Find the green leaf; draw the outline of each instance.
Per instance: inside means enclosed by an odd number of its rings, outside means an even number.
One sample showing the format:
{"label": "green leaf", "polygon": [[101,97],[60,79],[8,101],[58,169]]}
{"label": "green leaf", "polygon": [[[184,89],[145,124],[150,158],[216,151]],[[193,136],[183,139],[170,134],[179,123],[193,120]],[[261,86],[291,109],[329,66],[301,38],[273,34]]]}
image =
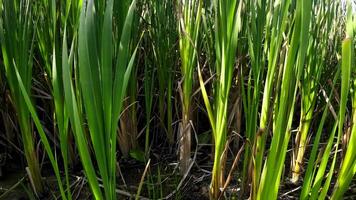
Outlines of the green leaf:
{"label": "green leaf", "polygon": [[141,162],[145,162],[145,153],[142,151],[138,149],[134,149],[130,151],[129,154],[130,156],[136,160]]}

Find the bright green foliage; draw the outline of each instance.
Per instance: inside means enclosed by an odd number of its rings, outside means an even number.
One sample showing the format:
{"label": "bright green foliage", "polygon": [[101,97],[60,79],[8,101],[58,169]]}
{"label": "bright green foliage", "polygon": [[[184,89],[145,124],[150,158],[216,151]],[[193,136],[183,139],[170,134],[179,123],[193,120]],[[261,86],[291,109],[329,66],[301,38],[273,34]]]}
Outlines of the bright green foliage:
{"label": "bright green foliage", "polygon": [[60,173],[57,160],[56,160],[53,152],[52,151],[51,147],[44,130],[38,117],[34,107],[32,103],[24,85],[21,77],[17,69],[16,70],[16,75],[22,95],[29,111],[30,112],[36,127],[38,131],[43,144],[46,152],[47,152],[49,158],[51,163],[54,170],[55,176],[57,180],[60,193],[63,199],[71,199],[71,197],[69,193],[67,198],[67,195],[66,197],[61,179]]}
{"label": "bright green foliage", "polygon": [[199,68],[199,72],[200,86],[203,94],[204,102],[206,106],[212,130],[215,143],[214,166],[213,164],[212,178],[210,187],[210,199],[218,199],[220,195],[220,189],[224,184],[224,179],[222,171],[222,165],[221,161],[223,157],[223,153],[227,138],[227,115],[228,101],[235,63],[235,58],[238,40],[238,34],[241,28],[241,13],[242,1],[221,1],[215,0],[214,3],[215,18],[214,41],[214,46],[216,54],[216,64],[215,69],[217,76],[214,89],[215,89],[213,108],[211,107]]}
{"label": "bright green foliage", "polygon": [[[70,9],[72,9],[72,14],[75,10],[79,13],[78,5],[73,2],[73,4],[69,1],[63,1],[60,6],[56,5],[55,1],[42,1],[37,4],[38,8],[39,22],[37,30],[38,46],[44,61],[45,71],[48,76],[49,74],[54,104],[54,117],[57,127],[57,131],[60,143],[61,151],[62,155],[66,181],[68,198],[71,199],[69,176],[69,165],[72,161],[69,156],[69,148],[72,148],[68,142],[69,138],[69,116],[65,109],[62,69],[61,48],[62,47],[60,38],[63,36],[57,30],[65,27],[68,22],[77,24],[79,20],[72,21],[69,17],[70,13]],[[60,8],[62,6],[66,8],[64,12],[60,12]],[[49,18],[46,13],[51,13]],[[57,13],[62,14],[57,18]],[[60,28],[56,27],[60,24]],[[79,19],[78,17],[73,19]]]}
{"label": "bright green foliage", "polygon": [[175,11],[174,0],[151,1],[149,3],[151,15],[150,22],[152,27],[150,31],[152,41],[154,59],[157,70],[158,88],[158,92],[159,116],[162,126],[166,133],[169,144],[173,146],[174,138],[172,124],[172,99],[173,81],[174,77],[173,74],[176,56],[174,46],[178,39],[176,24],[177,26]]}
{"label": "bright green foliage", "polygon": [[[292,182],[297,182],[301,172],[301,168],[305,151],[308,144],[307,139],[309,132],[312,119],[315,113],[314,111],[316,103],[320,80],[323,69],[327,63],[328,47],[329,38],[332,36],[332,26],[334,22],[334,16],[335,10],[338,4],[336,2],[326,1],[321,2],[314,2],[313,9],[316,15],[311,18],[313,26],[311,26],[311,31],[312,33],[309,38],[309,43],[305,67],[301,79],[301,110],[299,130],[298,131],[295,142],[295,147],[292,170]],[[320,52],[322,53],[315,54],[315,52]]]}
{"label": "bright green foliage", "polygon": [[[247,2],[249,15],[251,16],[248,23],[247,37],[248,39],[248,52],[250,56],[251,62],[251,66],[248,72],[247,77],[248,77],[247,84],[247,88],[244,84],[240,84],[242,95],[243,104],[246,126],[246,136],[249,141],[254,142],[256,139],[256,137],[261,137],[261,135],[257,135],[258,111],[259,111],[261,94],[262,82],[264,76],[265,64],[265,56],[263,46],[264,35],[267,11],[268,6],[266,1],[261,1],[256,0]],[[249,176],[248,172],[254,161],[251,159],[252,153],[251,148],[246,148],[245,152],[243,170],[243,180],[246,185]],[[245,74],[241,73],[241,77],[238,77],[243,81]],[[259,177],[255,179],[257,179],[261,176],[258,174],[254,175]],[[258,180],[254,180],[252,181],[258,182]],[[257,174],[257,171],[253,172]]]}
{"label": "bright green foliage", "polygon": [[[257,200],[284,198],[278,191],[284,191],[291,181],[297,189],[287,193],[302,199],[341,199],[349,188],[356,172],[356,85],[354,61],[354,31],[356,27],[351,0],[340,1],[322,0],[159,0],[0,0],[0,11],[1,71],[7,82],[0,81],[2,92],[1,103],[9,101],[14,107],[16,114],[5,113],[13,108],[0,109],[13,122],[15,133],[21,133],[29,176],[21,180],[32,183],[35,194],[40,198],[42,188],[60,199],[77,198],[76,176],[83,176],[84,188],[90,188],[91,199],[120,199],[124,196],[138,199],[144,196],[155,199],[185,198],[188,194],[183,193],[197,172],[211,177],[210,199],[235,198]],[[44,167],[51,163],[53,170],[47,170],[57,178],[56,190],[47,186],[47,180],[42,179],[36,154],[43,155]],[[133,181],[132,170],[126,171],[126,163],[146,164]],[[129,190],[136,180],[136,191]],[[197,144],[191,141],[193,135],[197,138]],[[1,147],[5,144],[0,136]],[[84,174],[79,174],[82,166]]]}
{"label": "bright green foliage", "polygon": [[[333,162],[329,173],[333,173],[339,143],[343,134],[343,127],[345,120],[346,108],[347,104],[347,100],[349,92],[350,82],[351,71],[351,67],[353,64],[353,47],[352,49],[353,44],[352,39],[348,37],[353,35],[347,35],[347,37],[343,42],[342,47],[342,55],[341,78],[341,88],[340,109],[338,119],[338,133],[335,153]],[[353,175],[355,171],[354,171],[352,165],[350,170],[345,173],[345,168],[351,165],[346,162],[353,162],[349,157],[345,157],[344,163],[347,165],[343,164],[341,169],[336,187],[333,198],[341,197],[342,193],[341,191],[346,189],[345,186],[349,185],[342,182],[347,180],[351,181],[352,177],[346,178],[342,176],[347,173]],[[331,176],[329,176],[327,180],[323,189],[327,190],[322,194],[318,197],[325,197],[330,184]],[[341,190],[337,189],[341,186]],[[328,159],[326,157],[323,161]],[[350,157],[350,152],[349,155]]]}
{"label": "bright green foliage", "polygon": [[[24,135],[23,140],[25,147],[25,152],[28,152],[32,147],[32,155],[28,159],[28,163],[30,167],[31,178],[33,179],[33,185],[34,183],[36,192],[41,192],[38,187],[42,187],[41,180],[37,180],[40,178],[40,171],[37,172],[39,177],[36,177],[36,172],[33,166],[37,167],[39,171],[38,162],[35,156],[33,146],[33,139],[30,121],[30,115],[32,117],[39,134],[41,140],[52,165],[57,180],[60,193],[63,199],[71,199],[67,169],[65,169],[66,173],[66,181],[68,188],[67,194],[65,193],[61,179],[58,163],[53,153],[46,135],[30,98],[31,91],[32,67],[32,60],[33,36],[31,32],[26,32],[33,30],[30,28],[31,12],[31,8],[29,2],[23,2],[19,4],[13,4],[6,2],[7,9],[11,9],[20,8],[20,12],[25,12],[25,18],[20,17],[20,22],[25,23],[21,25],[12,24],[18,26],[18,33],[13,32],[13,39],[8,34],[17,29],[12,30],[9,22],[14,20],[9,18],[8,13],[11,10],[6,10],[5,20],[7,25],[4,29],[1,25],[1,34],[2,40],[6,45],[2,45],[3,51],[7,51],[2,55],[5,55],[4,60],[10,59],[7,55],[14,56],[13,53],[17,56],[11,58],[14,63],[6,68],[8,75],[11,89],[16,92],[16,102],[21,99],[21,104],[16,105],[16,108],[22,108],[18,116],[21,116],[23,123],[20,123],[20,127],[25,125],[26,131],[24,133],[30,135]],[[17,40],[17,37],[20,46],[22,47],[22,54],[17,54],[15,53],[14,49],[7,49],[13,46],[13,42]],[[5,35],[7,39],[12,39],[11,44],[4,40]],[[12,14],[14,14],[18,11],[12,10]],[[19,53],[19,49],[16,49],[16,52]],[[64,149],[67,146],[60,146]],[[27,30],[21,30],[21,28],[25,28]],[[27,54],[29,50],[31,53]],[[64,156],[64,163],[66,159]],[[23,36],[18,38],[17,36],[21,36]],[[25,124],[26,121],[29,124]]]}
{"label": "bright green foliage", "polygon": [[[325,164],[323,165],[319,165],[319,172],[317,169],[319,160],[317,160],[317,153],[320,143],[320,141],[324,126],[326,120],[328,116],[329,113],[330,115],[329,109],[332,109],[330,102],[330,98],[334,97],[333,96],[333,92],[332,91],[330,95],[326,97],[326,100],[327,104],[324,109],[323,114],[320,121],[319,122],[318,130],[317,130],[309,159],[309,163],[308,163],[306,172],[304,178],[302,190],[300,195],[300,199],[307,199],[309,194],[313,188],[316,188],[317,184],[316,185],[317,181],[316,173],[324,173],[324,168]],[[329,138],[328,143],[329,144],[335,134],[337,126],[337,121],[335,121],[334,126],[332,130]],[[328,160],[329,152],[330,145],[328,145],[326,149],[324,151],[324,160]],[[334,83],[338,80],[339,76],[339,71],[337,72],[335,76]],[[315,181],[313,185],[313,183],[314,179]]]}
{"label": "bright green foliage", "polygon": [[274,111],[276,116],[275,127],[272,139],[270,150],[262,173],[261,180],[257,196],[257,199],[277,199],[278,190],[283,168],[290,135],[290,129],[293,116],[297,87],[302,71],[304,64],[308,43],[310,17],[311,13],[312,2],[308,0],[297,1],[296,6],[295,23],[291,32],[290,33],[290,45],[283,68],[283,77],[281,81],[281,85],[278,98],[275,102],[275,106],[277,110]]}
{"label": "bright green foliage", "polygon": [[[272,108],[271,103],[271,98],[275,98],[273,92],[279,82],[275,80],[277,75],[278,69],[278,60],[280,56],[281,48],[283,40],[283,35],[286,30],[288,18],[288,11],[291,1],[278,1],[273,4],[269,4],[269,15],[271,19],[270,21],[268,16],[266,20],[271,22],[266,24],[266,30],[271,32],[266,32],[266,40],[265,44],[270,44],[264,46],[266,52],[268,52],[267,57],[268,57],[267,72],[264,85],[264,89],[262,103],[260,120],[259,127],[261,133],[255,136],[254,152],[255,160],[254,171],[252,179],[252,196],[256,196],[258,191],[262,169],[264,152],[266,144],[266,140],[271,119]],[[273,10],[271,6],[275,6]]]}
{"label": "bright green foliage", "polygon": [[21,91],[19,83],[16,76],[16,71],[18,71],[23,81],[24,88],[27,93],[31,94],[32,72],[33,63],[32,59],[33,51],[33,39],[32,8],[30,1],[17,1],[19,0],[10,1],[6,0],[0,4],[0,15],[1,19],[0,24],[0,36],[2,53],[2,57],[4,64],[6,77],[8,81],[11,93],[12,101],[17,113],[24,150],[32,182],[35,192],[40,193],[43,191],[43,187],[38,159],[36,153],[35,146],[35,142],[30,114]]}
{"label": "bright green foliage", "polygon": [[180,35],[179,43],[181,60],[182,85],[181,88],[182,112],[182,121],[180,127],[178,140],[180,141],[180,158],[181,170],[183,174],[186,173],[188,167],[190,163],[191,143],[191,126],[190,122],[192,94],[192,90],[194,78],[194,70],[197,64],[197,53],[200,25],[201,20],[202,0],[180,0],[179,3],[181,16],[180,17],[178,26]]}
{"label": "bright green foliage", "polygon": [[[95,198],[98,199],[116,199],[116,140],[119,116],[122,108],[122,104],[133,64],[135,59],[136,50],[131,54],[131,31],[136,1],[133,1],[128,10],[123,12],[127,13],[124,23],[120,22],[119,30],[121,30],[120,39],[117,44],[114,44],[112,35],[113,29],[113,9],[114,1],[110,0],[106,2],[105,8],[91,0],[84,2],[80,17],[78,40],[78,66],[74,69],[77,69],[79,74],[79,81],[74,85],[71,80],[70,66],[73,64],[68,57],[63,56],[63,80],[65,91],[66,104],[69,114],[71,123],[74,128],[74,133],[83,165]],[[74,90],[81,92],[82,99],[81,100],[84,106],[85,120],[88,124],[90,139],[92,145],[104,188],[104,196],[100,191],[95,172],[90,156],[90,152],[85,140],[85,128],[83,124],[84,120],[83,116],[79,111],[78,101]],[[63,42],[63,55],[67,55],[66,39]]]}
{"label": "bright green foliage", "polygon": [[[342,53],[342,77],[341,104],[342,108],[346,107],[346,103],[350,85],[352,89],[351,91],[352,107],[352,122],[351,133],[347,148],[338,176],[337,180],[331,199],[341,199],[343,195],[347,189],[353,178],[356,173],[356,156],[355,152],[356,138],[356,91],[355,93],[356,85],[356,81],[354,74],[351,78],[351,74],[355,73],[354,48],[353,44],[354,32],[354,16],[351,12],[351,6],[349,3],[348,5],[346,31],[346,37],[343,42]],[[339,130],[341,133],[343,123],[341,116],[342,113],[340,111],[340,124]],[[350,3],[350,1],[347,2]]]}
{"label": "bright green foliage", "polygon": [[[303,186],[300,198],[303,199],[325,199],[330,187],[336,165],[339,146],[343,132],[343,125],[344,127],[346,109],[350,77],[350,68],[352,64],[352,40],[348,39],[344,39],[342,46],[341,80],[341,93],[339,113],[338,120],[335,122],[325,148],[319,155],[317,160],[317,150],[320,144],[321,133],[327,116],[328,110],[334,112],[330,102],[333,93],[326,98],[327,105],[325,108],[324,113],[320,122],[318,130],[314,140],[311,156],[310,156],[307,170],[305,174]],[[335,74],[334,85],[339,76],[339,71]],[[335,136],[337,130],[338,132],[335,143]],[[332,150],[334,151],[332,159],[331,160]],[[333,145],[336,148],[333,150]]]}

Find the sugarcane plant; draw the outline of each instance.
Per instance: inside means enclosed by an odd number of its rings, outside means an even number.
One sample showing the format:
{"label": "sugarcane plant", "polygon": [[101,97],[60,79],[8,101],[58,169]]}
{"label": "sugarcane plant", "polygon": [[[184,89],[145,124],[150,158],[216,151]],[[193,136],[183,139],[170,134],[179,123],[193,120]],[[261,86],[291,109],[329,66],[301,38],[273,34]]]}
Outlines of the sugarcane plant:
{"label": "sugarcane plant", "polygon": [[209,194],[211,199],[218,199],[221,193],[220,190],[224,185],[224,175],[222,166],[225,164],[221,162],[224,156],[223,154],[227,139],[227,112],[230,89],[232,82],[233,73],[235,68],[235,61],[238,39],[238,35],[242,25],[241,22],[241,13],[243,1],[221,1],[215,0],[214,3],[215,19],[214,26],[214,46],[216,54],[215,71],[217,77],[214,86],[214,97],[213,107],[212,107],[205,87],[200,68],[198,67],[199,82],[203,98],[207,111],[212,130],[215,145],[214,156],[214,162]]}
{"label": "sugarcane plant", "polygon": [[190,164],[191,144],[191,116],[193,82],[194,80],[194,73],[196,66],[198,51],[198,43],[200,26],[202,5],[202,0],[181,0],[178,2],[179,10],[178,24],[179,30],[179,45],[181,61],[181,69],[182,79],[180,88],[180,96],[182,103],[182,117],[178,136],[179,144],[181,172],[182,174],[186,173]]}

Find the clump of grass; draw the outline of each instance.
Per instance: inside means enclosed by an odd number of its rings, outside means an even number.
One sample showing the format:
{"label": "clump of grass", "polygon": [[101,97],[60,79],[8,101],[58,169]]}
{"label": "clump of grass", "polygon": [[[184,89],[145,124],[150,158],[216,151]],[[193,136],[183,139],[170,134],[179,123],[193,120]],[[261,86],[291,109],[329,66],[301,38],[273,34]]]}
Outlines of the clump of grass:
{"label": "clump of grass", "polygon": [[[248,44],[248,52],[251,60],[250,67],[246,74],[242,72],[238,78],[242,82],[239,86],[241,90],[242,101],[244,110],[246,135],[247,139],[252,142],[256,141],[256,137],[261,137],[257,134],[258,113],[260,105],[259,106],[263,78],[265,74],[265,53],[263,48],[265,25],[268,6],[266,1],[250,1],[246,6],[247,12],[249,13],[250,17],[245,20],[250,20],[247,22],[247,28],[246,32]],[[253,164],[253,159],[251,159],[253,148],[246,148],[245,151],[243,167],[243,180],[244,184],[243,189],[244,191],[246,185],[251,181],[251,168]],[[246,76],[247,78],[247,87],[244,82]]]}
{"label": "clump of grass", "polygon": [[[124,23],[120,23],[118,29],[120,31],[118,43],[114,45],[112,36],[113,28],[113,0],[106,1],[106,4],[100,4],[92,0],[84,1],[80,17],[78,40],[78,66],[74,69],[78,69],[79,79],[74,85],[71,80],[71,71],[70,67],[73,63],[71,55],[68,59],[67,53],[66,38],[63,42],[63,81],[65,93],[65,101],[76,141],[83,166],[95,199],[116,199],[116,142],[119,116],[122,109],[122,105],[135,57],[137,49],[132,52],[130,51],[131,39],[131,32],[133,25],[133,20],[136,1],[132,1],[131,5],[125,10],[119,10],[126,13]],[[96,174],[90,154],[89,146],[86,143],[85,135],[86,129],[83,124],[83,120],[84,113],[88,128],[91,143],[93,147],[95,157],[104,188],[104,196],[102,193],[97,180]],[[84,110],[79,110],[78,100],[75,91],[80,91],[81,96],[80,100],[83,104]]]}
{"label": "clump of grass", "polygon": [[267,20],[266,24],[265,43],[264,50],[268,59],[267,67],[267,71],[265,79],[261,110],[258,135],[257,133],[253,149],[255,158],[252,179],[252,187],[251,194],[252,198],[257,196],[262,171],[267,137],[272,125],[273,101],[278,97],[274,95],[279,84],[279,76],[278,71],[280,64],[282,58],[285,50],[281,47],[284,40],[284,35],[287,31],[288,23],[287,23],[289,15],[288,11],[291,1],[279,1],[274,4],[271,1],[268,5],[269,9],[266,19]]}
{"label": "clump of grass", "polygon": [[[11,100],[16,110],[30,177],[35,193],[39,194],[44,185],[41,181],[40,169],[35,151],[36,132],[53,168],[61,198],[72,199],[70,176],[70,151],[75,156],[74,146],[76,146],[93,199],[117,199],[117,186],[117,153],[148,162],[138,187],[136,198],[147,195],[151,198],[167,198],[175,195],[180,198],[179,192],[191,166],[195,167],[191,161],[191,132],[196,129],[199,138],[196,153],[204,153],[200,147],[208,143],[208,133],[212,132],[214,161],[211,176],[210,199],[219,199],[233,195],[243,198],[250,192],[250,199],[277,199],[279,190],[283,185],[288,147],[292,148],[291,181],[297,184],[303,174],[303,180],[300,199],[325,199],[331,193],[331,199],[341,199],[356,172],[356,158],[355,154],[356,130],[356,82],[353,76],[354,37],[355,23],[351,7],[351,0],[347,0],[346,37],[342,42],[344,20],[341,16],[340,2],[329,0],[320,1],[300,0],[271,1],[217,0],[208,1],[198,0],[142,0],[102,0],[56,1],[0,0],[0,37],[4,69],[11,95]],[[167,167],[158,164],[157,177],[150,169],[167,156],[157,152],[168,147],[170,155],[178,145],[180,173],[184,175],[176,188],[165,187],[176,174],[165,177],[161,174]],[[50,105],[43,106],[53,115],[53,124],[40,124],[48,120],[38,115],[36,109],[42,108],[43,101],[35,105],[31,98],[32,79],[36,79],[41,76],[41,83],[48,84],[52,98]],[[237,150],[242,141],[243,146],[236,156],[226,180],[225,175],[230,149]],[[200,99],[204,102],[211,130],[199,135],[205,124],[201,114]],[[232,179],[242,184],[240,193],[231,195],[225,194]],[[242,151],[244,155],[243,166],[238,176],[232,176]],[[303,162],[309,137],[312,147],[307,164]],[[194,91],[195,71],[198,75],[198,82],[202,96],[192,97],[200,91]],[[342,46],[341,64],[334,64],[339,61],[338,46]],[[31,74],[34,67],[47,75]],[[353,109],[351,121],[347,115],[350,103]],[[75,139],[72,150],[69,140],[72,133]],[[136,64],[136,53],[139,49],[141,60]],[[142,30],[143,43],[136,47]],[[334,82],[327,84],[323,83],[333,76]],[[202,80],[205,74],[212,74],[208,80]],[[340,154],[341,144],[347,153]],[[239,138],[232,142],[227,141],[231,130],[231,140]],[[145,154],[138,150],[144,144]],[[178,122],[177,136],[175,141],[175,127]],[[175,190],[165,197],[168,189]],[[330,188],[333,180],[337,180],[335,186]],[[145,137],[141,140],[140,134],[145,131]],[[296,136],[293,145],[289,138]],[[339,170],[337,161],[342,158]],[[305,176],[303,169],[307,165]],[[145,114],[140,113],[142,107]]]}
{"label": "clump of grass", "polygon": [[225,164],[222,162],[223,158],[223,154],[227,139],[227,115],[228,101],[235,63],[235,58],[238,40],[238,34],[241,28],[241,13],[242,1],[221,1],[215,0],[214,3],[215,19],[214,28],[214,46],[216,53],[216,62],[215,69],[217,76],[214,88],[214,95],[215,99],[212,107],[208,97],[199,66],[198,70],[200,86],[211,126],[215,144],[214,161],[211,184],[210,187],[210,199],[218,199],[220,195],[220,190],[224,185],[224,175],[222,166]]}
{"label": "clump of grass", "polygon": [[295,23],[290,33],[289,47],[283,68],[283,71],[279,93],[275,101],[274,110],[276,118],[275,117],[274,126],[275,126],[270,149],[261,177],[260,184],[257,196],[257,199],[276,199],[277,197],[279,187],[289,140],[291,132],[291,123],[293,118],[297,87],[303,68],[309,40],[309,28],[312,4],[312,1],[305,0],[296,2],[296,8],[294,17]]}
{"label": "clump of grass", "polygon": [[[308,143],[307,139],[310,134],[310,128],[312,120],[315,115],[315,109],[321,76],[324,66],[327,65],[326,60],[329,38],[334,34],[331,34],[332,30],[333,21],[335,13],[335,9],[338,4],[335,2],[326,1],[314,4],[313,9],[316,14],[312,19],[311,35],[307,54],[306,63],[301,80],[301,85],[300,89],[301,97],[301,112],[299,129],[295,139],[295,149],[293,153],[292,176],[291,181],[295,183],[298,181],[301,171],[301,167],[303,163],[304,154]],[[315,52],[322,52],[320,53],[315,55]]]}
{"label": "clump of grass", "polygon": [[[322,116],[319,122],[318,128],[313,142],[312,148],[304,178],[303,184],[300,196],[301,199],[310,199],[308,198],[316,199],[316,195],[318,191],[320,191],[321,184],[321,180],[325,173],[325,169],[328,162],[332,145],[337,128],[338,123],[335,115],[335,119],[332,130],[330,132],[329,138],[326,146],[324,150],[317,156],[317,152],[320,146],[320,142],[323,131],[325,127],[325,123],[328,118],[331,114],[335,114],[334,108],[332,107],[330,99],[332,99],[334,92],[333,88],[328,97],[324,90],[323,94],[326,104]],[[338,70],[335,75],[333,83],[334,86],[340,75],[340,70]]]}
{"label": "clump of grass", "polygon": [[[356,156],[355,152],[356,136],[356,91],[355,93],[356,85],[356,81],[355,76],[351,78],[351,74],[355,73],[354,48],[353,42],[355,26],[354,25],[354,16],[351,12],[351,3],[352,2],[348,1],[347,13],[346,36],[345,40],[343,41],[342,52],[342,75],[341,106],[345,108],[350,85],[352,89],[351,91],[352,109],[352,122],[351,133],[346,152],[344,156],[334,189],[332,194],[331,199],[341,199],[346,191],[353,178],[356,173]],[[343,123],[342,118],[344,113],[340,113],[340,124],[339,131],[341,132]],[[339,137],[341,137],[341,133],[340,133]]]}
{"label": "clump of grass", "polygon": [[[332,131],[327,142],[325,149],[321,156],[319,165],[317,167],[316,163],[312,162],[308,165],[308,170],[306,174],[306,184],[303,185],[303,189],[302,191],[301,198],[306,199],[308,194],[310,193],[309,199],[325,199],[327,195],[334,172],[336,164],[339,146],[343,132],[343,126],[345,121],[345,117],[347,104],[347,97],[349,92],[350,68],[352,62],[351,53],[351,45],[352,43],[350,39],[345,39],[342,44],[341,82],[341,89],[340,106],[338,115],[333,127]],[[323,180],[327,170],[329,168],[328,175],[325,180]],[[330,164],[329,162],[331,153],[333,156]],[[337,132],[336,143],[334,142],[335,138],[336,130]],[[312,166],[314,164],[314,172],[311,172]],[[316,142],[318,142],[320,136],[317,136]],[[334,152],[332,153],[333,146],[335,146]],[[315,156],[315,152],[312,152],[312,156]],[[312,179],[314,178],[312,186],[311,183]]]}
{"label": "clump of grass", "polygon": [[[58,135],[59,139],[62,158],[67,188],[67,195],[68,199],[71,199],[71,193],[69,177],[69,165],[73,164],[74,156],[70,156],[70,152],[74,150],[69,141],[69,116],[65,109],[62,69],[61,49],[62,47],[60,39],[62,36],[60,30],[64,29],[67,25],[72,23],[71,30],[75,29],[75,25],[79,21],[69,18],[71,8],[72,12],[77,11],[79,6],[74,3],[63,1],[61,5],[57,6],[55,2],[51,1],[42,1],[37,4],[37,8],[39,21],[37,29],[38,48],[39,48],[44,64],[45,73],[49,76],[50,82],[54,105],[54,123],[55,131]],[[64,11],[59,10],[62,6],[66,8]],[[58,12],[61,17],[56,17]],[[46,16],[50,12],[50,17]]]}
{"label": "clump of grass", "polygon": [[178,140],[180,141],[180,161],[182,175],[186,173],[190,163],[191,145],[191,109],[192,93],[194,77],[194,70],[196,67],[197,57],[197,53],[201,16],[202,4],[202,0],[195,0],[191,1],[183,0],[179,2],[180,13],[179,22],[179,29],[180,37],[179,42],[181,61],[182,84],[181,89],[182,113],[182,121],[180,127]]}
{"label": "clump of grass", "polygon": [[28,166],[29,177],[36,193],[39,194],[43,192],[44,187],[42,181],[40,168],[35,147],[35,139],[32,127],[32,123],[29,110],[26,104],[23,96],[21,92],[20,85],[17,79],[16,72],[17,70],[21,77],[25,91],[29,94],[31,93],[32,73],[33,60],[32,59],[33,53],[34,31],[34,27],[32,23],[32,6],[30,1],[5,1],[1,2],[0,13],[1,18],[0,25],[0,34],[2,54],[5,70],[5,74],[9,84],[13,104],[17,113],[20,130],[26,159]]}
{"label": "clump of grass", "polygon": [[[63,199],[71,199],[70,190],[67,196],[62,183],[58,164],[53,153],[46,134],[37,114],[30,98],[32,77],[32,58],[34,34],[32,27],[32,8],[29,1],[24,1],[20,2],[16,1],[6,1],[4,4],[5,11],[1,10],[2,21],[0,28],[0,35],[2,43],[2,48],[5,64],[5,70],[12,93],[16,103],[15,105],[18,110],[18,116],[20,116],[20,128],[23,133],[23,142],[26,156],[29,167],[29,176],[32,184],[33,184],[35,193],[39,196],[43,188],[39,166],[34,147],[34,141],[31,117],[32,118],[53,168],[57,180],[60,193]],[[16,49],[12,48],[15,42],[20,47]],[[68,182],[68,175],[67,177],[67,184]],[[26,128],[26,130],[21,129]]]}
{"label": "clump of grass", "polygon": [[150,18],[151,22],[151,27],[150,32],[152,40],[154,60],[157,69],[158,89],[158,102],[159,118],[162,128],[167,135],[168,143],[172,146],[174,143],[174,138],[172,122],[173,122],[173,109],[172,102],[174,74],[176,59],[175,43],[178,38],[177,31],[174,27],[176,26],[175,3],[170,0],[164,0],[160,1],[149,1],[151,16]]}

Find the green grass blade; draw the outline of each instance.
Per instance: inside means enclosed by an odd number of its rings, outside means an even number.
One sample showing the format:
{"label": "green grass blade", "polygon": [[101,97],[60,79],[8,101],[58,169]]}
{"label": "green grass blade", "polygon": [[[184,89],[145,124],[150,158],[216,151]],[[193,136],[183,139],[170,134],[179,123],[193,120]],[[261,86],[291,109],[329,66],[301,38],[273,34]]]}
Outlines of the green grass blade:
{"label": "green grass blade", "polygon": [[103,199],[102,195],[96,176],[95,170],[92,163],[90,154],[90,150],[86,141],[87,140],[84,134],[83,122],[80,115],[79,116],[79,111],[75,93],[72,81],[72,77],[70,68],[70,64],[72,63],[68,57],[68,52],[66,36],[65,31],[64,33],[62,59],[63,69],[62,67],[63,73],[63,83],[65,95],[65,103],[73,130],[76,141],[77,146],[81,160],[83,164],[84,170],[86,175],[88,179],[89,185],[91,189],[95,199]]}
{"label": "green grass blade", "polygon": [[63,199],[67,199],[66,197],[61,179],[59,168],[57,162],[55,158],[48,140],[35,110],[34,106],[33,106],[29,96],[24,85],[21,77],[15,65],[16,76],[18,80],[19,86],[20,88],[25,102],[33,119],[39,134],[42,142],[49,158],[53,168],[58,184],[59,189]]}

